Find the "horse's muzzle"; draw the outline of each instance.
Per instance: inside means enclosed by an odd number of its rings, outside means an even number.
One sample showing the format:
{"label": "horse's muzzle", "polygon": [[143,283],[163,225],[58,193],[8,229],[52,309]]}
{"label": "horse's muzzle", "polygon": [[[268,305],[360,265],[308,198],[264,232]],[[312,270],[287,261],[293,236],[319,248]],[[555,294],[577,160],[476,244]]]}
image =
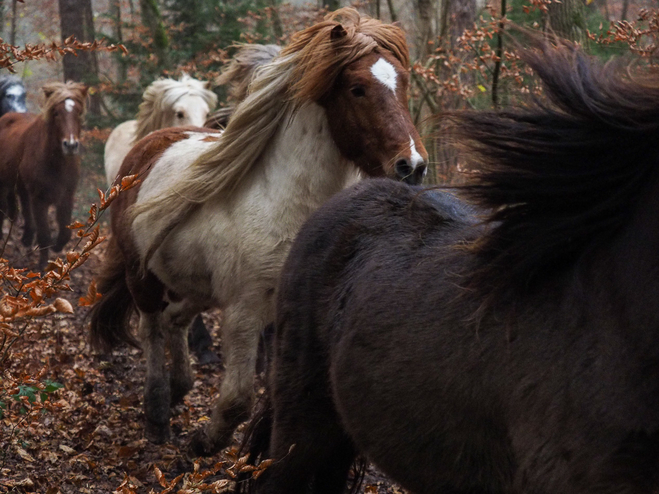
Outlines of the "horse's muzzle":
{"label": "horse's muzzle", "polygon": [[413,166],[407,158],[401,158],[396,161],[394,168],[397,178],[402,181],[410,185],[417,185],[421,184],[427,172],[427,167],[425,163],[420,163],[415,166]]}
{"label": "horse's muzzle", "polygon": [[72,139],[70,140],[63,140],[62,145],[63,155],[75,155],[79,153],[79,141],[76,139]]}

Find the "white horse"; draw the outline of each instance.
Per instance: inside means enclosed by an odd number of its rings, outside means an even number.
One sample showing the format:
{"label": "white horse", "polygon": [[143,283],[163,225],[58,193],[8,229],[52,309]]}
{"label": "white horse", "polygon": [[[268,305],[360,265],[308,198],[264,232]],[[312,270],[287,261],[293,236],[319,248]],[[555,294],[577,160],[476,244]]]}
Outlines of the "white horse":
{"label": "white horse", "polygon": [[168,127],[193,126],[202,127],[210,111],[214,109],[217,103],[217,96],[207,88],[210,83],[192,78],[184,74],[180,80],[168,79],[160,79],[155,81],[148,86],[143,95],[143,100],[139,108],[137,119],[124,122],[116,127],[109,136],[105,146],[104,160],[107,184],[112,186],[122,162],[134,144],[152,131]]}
{"label": "white horse", "polygon": [[[103,298],[94,306],[91,318],[92,344],[105,349],[123,341],[136,342],[127,325],[134,308],[140,315],[139,333],[148,366],[144,395],[147,438],[158,443],[169,438],[169,407],[187,393],[193,382],[185,333],[195,314],[209,307],[223,308],[222,342],[226,371],[208,429],[197,434],[192,445],[197,454],[209,454],[229,444],[235,427],[248,417],[253,398],[253,383],[259,335],[273,317],[273,296],[286,255],[299,228],[314,210],[362,173],[419,183],[425,174],[427,155],[407,109],[409,55],[403,30],[360,15],[355,9],[343,8],[321,22],[296,34],[288,47],[270,63],[259,68],[246,99],[239,104],[224,133],[201,129],[166,129],[152,133],[137,144],[122,163],[121,175],[138,173],[142,183],[116,198],[111,213],[113,235],[98,282]],[[171,372],[167,373],[165,351],[169,345]]]}

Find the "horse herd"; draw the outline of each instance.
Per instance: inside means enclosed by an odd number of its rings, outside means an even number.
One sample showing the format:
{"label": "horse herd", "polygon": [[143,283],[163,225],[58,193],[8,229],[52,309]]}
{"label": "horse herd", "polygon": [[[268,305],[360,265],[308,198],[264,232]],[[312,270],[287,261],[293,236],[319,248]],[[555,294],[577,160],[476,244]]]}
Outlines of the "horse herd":
{"label": "horse herd", "polygon": [[[92,346],[103,351],[125,342],[141,346],[147,363],[144,392],[145,436],[153,442],[168,441],[170,408],[182,400],[193,384],[186,334],[196,315],[210,308],[223,309],[222,346],[226,370],[208,427],[194,434],[190,448],[198,455],[210,455],[230,444],[235,428],[251,416],[259,339],[265,327],[273,327],[265,400],[251,422],[246,439],[251,461],[275,460],[257,480],[237,483],[237,489],[263,493],[343,493],[356,457],[367,458],[408,490],[419,493],[657,493],[659,485],[659,76],[631,77],[616,63],[601,64],[570,44],[535,40],[522,55],[544,84],[545,98],[528,106],[509,110],[453,112],[442,117],[467,162],[479,170],[460,188],[421,188],[428,157],[408,111],[409,54],[402,30],[344,8],[300,33],[284,49],[244,47],[230,69],[242,90],[224,131],[203,127],[216,99],[199,80],[159,81],[147,91],[138,119],[116,128],[105,149],[108,180],[137,173],[141,184],[119,195],[111,209],[112,235],[98,280],[102,299],[91,309]],[[50,245],[61,249],[69,238],[60,232],[54,245],[42,229],[48,204],[56,204],[60,227],[71,218],[66,200],[43,193],[33,183],[39,150],[49,157],[42,166],[46,186],[74,160],[85,89],[69,83],[50,92],[42,117],[11,113],[0,118],[0,182],[4,211],[15,220],[18,194],[24,216],[33,214],[43,263]],[[50,141],[20,135],[58,127]],[[134,312],[140,316],[136,338],[128,326]],[[169,112],[149,122],[151,105]],[[188,87],[168,99],[165,87]],[[27,217],[24,244],[33,242]]]}

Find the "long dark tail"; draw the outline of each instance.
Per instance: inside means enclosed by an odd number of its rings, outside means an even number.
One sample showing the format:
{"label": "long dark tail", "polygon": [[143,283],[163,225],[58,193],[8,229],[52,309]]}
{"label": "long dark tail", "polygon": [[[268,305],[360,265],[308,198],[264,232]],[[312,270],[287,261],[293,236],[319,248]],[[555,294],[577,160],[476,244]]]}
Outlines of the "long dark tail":
{"label": "long dark tail", "polygon": [[104,264],[100,273],[97,277],[97,290],[103,297],[92,307],[90,329],[92,347],[97,350],[105,352],[122,343],[126,343],[139,348],[139,344],[129,329],[130,319],[135,309],[134,303],[126,282],[125,274],[126,268],[124,259],[114,237],[110,240]]}

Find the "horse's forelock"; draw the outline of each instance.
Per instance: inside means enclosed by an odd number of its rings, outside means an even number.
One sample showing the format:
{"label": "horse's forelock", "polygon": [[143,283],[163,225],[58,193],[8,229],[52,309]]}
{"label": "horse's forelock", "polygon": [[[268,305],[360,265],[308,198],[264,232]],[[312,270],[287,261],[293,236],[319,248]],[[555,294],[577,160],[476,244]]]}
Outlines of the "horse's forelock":
{"label": "horse's forelock", "polygon": [[[290,88],[291,95],[299,101],[318,101],[330,90],[342,69],[349,64],[379,48],[391,52],[400,62],[405,69],[409,68],[409,52],[404,32],[396,26],[384,24],[377,20],[361,15],[355,9],[347,7],[330,14],[325,21],[304,30],[294,35],[289,46],[282,51],[282,56],[290,55],[295,64],[292,74],[292,80],[297,81]],[[337,26],[342,26],[345,33],[343,37],[332,39],[332,32]]]}
{"label": "horse's forelock", "polygon": [[80,105],[84,113],[86,109],[87,87],[82,83],[67,81],[66,83],[54,82],[45,84],[42,88],[47,96],[42,112],[46,119],[50,118],[53,108],[67,99],[71,99]]}
{"label": "horse's forelock", "polygon": [[165,119],[177,100],[188,94],[201,97],[208,106],[209,110],[214,109],[217,103],[217,95],[206,87],[206,82],[195,79],[184,73],[179,81],[172,79],[159,79],[150,84],[143,94],[143,100],[139,107],[137,118],[137,127],[134,142],[136,142],[151,132],[162,128],[165,124]]}

